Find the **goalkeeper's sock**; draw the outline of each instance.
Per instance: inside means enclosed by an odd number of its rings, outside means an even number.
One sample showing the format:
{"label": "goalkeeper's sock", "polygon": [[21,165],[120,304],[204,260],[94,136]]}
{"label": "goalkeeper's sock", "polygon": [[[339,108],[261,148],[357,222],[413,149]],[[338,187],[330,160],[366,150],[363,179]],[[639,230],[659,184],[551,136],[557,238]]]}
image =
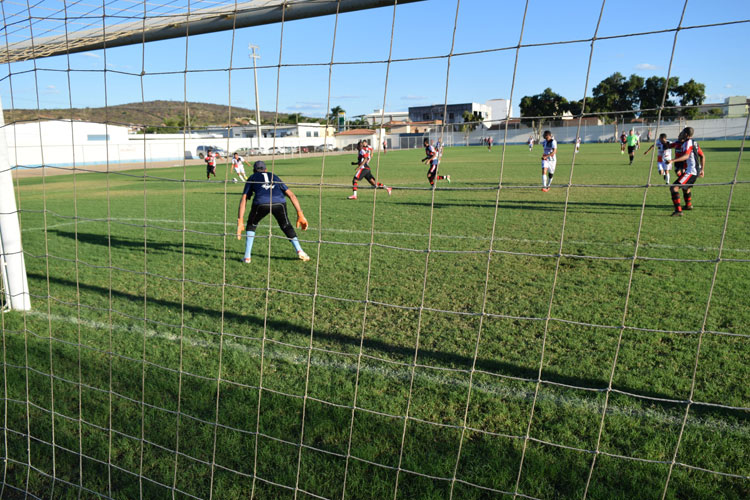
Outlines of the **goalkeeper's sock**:
{"label": "goalkeeper's sock", "polygon": [[296,252],[298,252],[302,251],[302,248],[299,242],[298,237],[295,237],[291,239],[290,240]]}
{"label": "goalkeeper's sock", "polygon": [[543,174],[542,177],[542,182],[543,188],[546,188],[547,186],[547,175]]}
{"label": "goalkeeper's sock", "polygon": [[247,231],[246,246],[245,250],[244,259],[250,259],[251,257],[251,253],[254,240],[255,232],[256,231]]}
{"label": "goalkeeper's sock", "polygon": [[668,171],[666,174],[665,172],[664,178],[666,182],[666,184],[669,184],[670,182],[670,176]]}

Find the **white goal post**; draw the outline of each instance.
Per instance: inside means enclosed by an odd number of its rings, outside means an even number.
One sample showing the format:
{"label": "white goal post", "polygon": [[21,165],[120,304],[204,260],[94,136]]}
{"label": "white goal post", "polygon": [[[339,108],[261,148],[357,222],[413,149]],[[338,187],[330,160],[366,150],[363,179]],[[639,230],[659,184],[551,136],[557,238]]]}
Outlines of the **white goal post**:
{"label": "white goal post", "polygon": [[0,273],[2,277],[2,287],[5,297],[3,306],[8,309],[22,311],[31,310],[25,263],[22,246],[20,227],[13,186],[13,182],[4,127],[5,123],[2,111],[2,102],[0,101],[0,154]]}

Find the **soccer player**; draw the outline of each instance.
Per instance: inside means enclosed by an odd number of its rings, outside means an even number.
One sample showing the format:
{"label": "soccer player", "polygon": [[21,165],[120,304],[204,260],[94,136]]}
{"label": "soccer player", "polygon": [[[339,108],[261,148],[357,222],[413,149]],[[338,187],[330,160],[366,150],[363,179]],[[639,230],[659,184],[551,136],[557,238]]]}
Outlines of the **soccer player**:
{"label": "soccer player", "polygon": [[216,176],[216,162],[218,158],[221,158],[221,155],[213,151],[213,149],[209,147],[207,150],[204,160],[206,163],[207,167],[206,171],[207,179],[210,179],[210,174]]}
{"label": "soccer player", "polygon": [[529,136],[528,143],[530,153],[531,152],[532,152],[534,144],[534,140],[533,136]]}
{"label": "soccer player", "polygon": [[685,197],[685,205],[684,210],[693,210],[691,191],[691,187],[698,177],[704,177],[706,161],[705,155],[697,143],[691,140],[695,130],[691,127],[686,127],[680,134],[676,143],[670,143],[667,147],[674,147],[676,151],[675,154],[675,159],[671,161],[675,166],[676,179],[670,188],[673,203],[675,209],[671,216],[682,216],[683,209],[680,205],[680,197],[679,190],[682,189]]}
{"label": "soccer player", "polygon": [[579,153],[580,148],[581,140],[580,136],[577,136],[575,143],[575,153]]}
{"label": "soccer player", "polygon": [[636,135],[633,129],[630,129],[628,136],[626,138],[627,147],[629,158],[629,165],[633,165],[632,164],[634,160],[634,155],[637,148],[639,144],[639,140],[638,135]]}
{"label": "soccer player", "polygon": [[440,140],[439,139],[436,141],[435,148],[438,154],[438,159],[442,158],[443,152],[443,146]]}
{"label": "soccer player", "polygon": [[624,154],[625,150],[625,146],[627,141],[627,136],[624,131],[623,133],[622,131],[621,137],[620,135],[621,154]]}
{"label": "soccer player", "polygon": [[488,137],[487,142],[488,146],[488,150],[491,151],[493,140],[493,138],[492,137]]}
{"label": "soccer player", "polygon": [[347,198],[353,201],[357,199],[358,184],[360,180],[365,179],[376,189],[386,189],[389,195],[391,196],[392,188],[376,181],[371,172],[369,165],[372,152],[372,148],[368,144],[366,140],[364,140],[359,143],[360,148],[358,155],[357,167],[353,179],[353,194]]}
{"label": "soccer player", "polygon": [[296,196],[283,182],[278,176],[267,172],[265,163],[261,161],[256,161],[253,166],[254,173],[246,182],[239,204],[238,215],[237,238],[242,238],[244,214],[248,197],[253,197],[251,210],[247,220],[246,231],[247,236],[243,263],[251,263],[251,253],[257,226],[262,219],[270,213],[274,216],[283,232],[290,240],[299,259],[308,262],[310,258],[301,247],[294,228],[288,218],[286,206],[286,197],[289,198],[297,212],[297,220],[296,227],[307,231],[308,224]]}
{"label": "soccer player", "polygon": [[[232,168],[233,170],[242,182],[246,182],[246,174],[244,168],[245,161],[236,151],[233,156],[232,163]],[[233,182],[237,182],[237,179],[233,179]]]}
{"label": "soccer player", "polygon": [[542,158],[542,182],[543,186],[541,190],[544,192],[548,192],[554,175],[556,164],[557,143],[549,130],[548,130],[543,133],[543,139],[542,144],[544,152]]}
{"label": "soccer player", "polygon": [[439,151],[429,143],[429,139],[425,138],[423,143],[425,147],[426,157],[421,160],[423,162],[429,162],[430,167],[427,174],[428,181],[432,187],[434,185],[435,180],[446,180],[449,184],[451,181],[450,175],[437,175],[439,162]]}
{"label": "soccer player", "polygon": [[667,134],[662,133],[654,144],[651,145],[644,153],[645,156],[647,154],[656,146],[657,156],[657,162],[659,174],[662,175],[665,180],[666,184],[670,184],[670,174],[669,172],[672,168],[670,163],[671,157],[671,150],[669,147],[669,143],[667,140]]}

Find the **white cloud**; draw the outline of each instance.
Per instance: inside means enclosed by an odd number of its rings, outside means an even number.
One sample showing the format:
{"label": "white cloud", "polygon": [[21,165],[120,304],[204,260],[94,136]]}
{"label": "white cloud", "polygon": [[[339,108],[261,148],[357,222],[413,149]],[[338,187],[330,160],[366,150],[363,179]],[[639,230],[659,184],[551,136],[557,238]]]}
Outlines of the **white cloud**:
{"label": "white cloud", "polygon": [[292,111],[311,111],[324,109],[324,105],[319,103],[311,102],[298,102],[294,104],[286,107],[287,110]]}
{"label": "white cloud", "polygon": [[47,85],[44,89],[44,93],[47,94],[59,94],[60,92],[55,85],[49,84],[51,85]]}
{"label": "white cloud", "polygon": [[92,58],[96,59],[100,59],[101,57],[100,55],[90,52],[83,52],[81,55]]}
{"label": "white cloud", "polygon": [[724,85],[724,88],[729,89],[733,88],[733,85],[730,83],[728,83]]}
{"label": "white cloud", "polygon": [[410,95],[402,96],[401,99],[404,100],[425,100],[426,98],[425,96],[408,94]]}
{"label": "white cloud", "polygon": [[635,66],[636,69],[641,70],[658,70],[662,68],[658,65],[654,65],[649,63],[640,63]]}

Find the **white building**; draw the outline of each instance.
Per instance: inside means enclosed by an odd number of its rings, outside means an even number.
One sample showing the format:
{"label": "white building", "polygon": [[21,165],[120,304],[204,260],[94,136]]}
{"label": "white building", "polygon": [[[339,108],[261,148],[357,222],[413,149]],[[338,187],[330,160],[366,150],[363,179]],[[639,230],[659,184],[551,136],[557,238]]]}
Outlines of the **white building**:
{"label": "white building", "polygon": [[409,119],[413,122],[443,120],[445,115],[445,124],[460,124],[464,123],[464,113],[467,112],[472,115],[472,120],[484,122],[482,123],[489,128],[491,117],[491,109],[488,105],[471,102],[472,103],[446,104],[435,104],[424,106],[419,106],[409,107]]}
{"label": "white building", "polygon": [[502,120],[512,117],[512,109],[509,105],[509,101],[506,99],[492,99],[485,102],[485,106],[488,106],[490,109],[490,119],[493,123],[497,123]]}
{"label": "white building", "polygon": [[50,120],[11,124],[4,126],[11,164],[25,166],[36,166],[45,165],[68,166],[75,164],[79,165],[102,162],[102,158],[106,160],[108,153],[112,162],[118,161],[121,146],[127,149],[130,144],[128,127],[89,122],[62,120]]}
{"label": "white building", "polygon": [[410,115],[408,111],[385,112],[381,109],[375,109],[373,113],[364,115],[363,118],[369,125],[381,125],[385,123],[394,122],[406,121]]}
{"label": "white building", "polygon": [[724,102],[725,105],[723,109],[725,116],[730,118],[746,116],[748,112],[748,98],[745,96],[732,96],[726,98]]}

